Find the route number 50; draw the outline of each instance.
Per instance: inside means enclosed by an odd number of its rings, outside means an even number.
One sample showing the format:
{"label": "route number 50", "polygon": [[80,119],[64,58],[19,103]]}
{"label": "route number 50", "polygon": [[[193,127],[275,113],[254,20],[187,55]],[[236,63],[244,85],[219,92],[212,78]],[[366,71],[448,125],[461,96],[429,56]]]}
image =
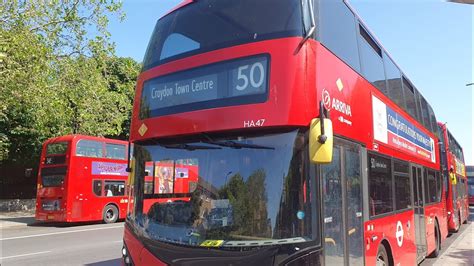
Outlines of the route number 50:
{"label": "route number 50", "polygon": [[[261,62],[257,62],[251,65],[245,65],[238,68],[237,79],[239,84],[242,79],[243,83],[242,85],[237,84],[236,89],[240,91],[242,91],[248,88],[249,84],[254,88],[258,88],[263,85],[265,77],[264,67],[262,63]],[[249,72],[245,71],[250,67],[250,71]],[[256,75],[255,71],[259,71],[258,72],[257,78]]]}

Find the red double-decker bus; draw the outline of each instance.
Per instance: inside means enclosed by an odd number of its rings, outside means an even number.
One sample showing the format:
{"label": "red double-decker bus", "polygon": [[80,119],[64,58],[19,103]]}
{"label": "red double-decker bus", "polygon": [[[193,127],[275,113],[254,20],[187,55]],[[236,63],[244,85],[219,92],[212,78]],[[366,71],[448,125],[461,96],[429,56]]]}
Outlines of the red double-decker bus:
{"label": "red double-decker bus", "polygon": [[[181,201],[190,201],[191,197],[167,197],[166,195],[178,195],[188,193],[196,184],[198,180],[198,169],[194,162],[189,160],[185,161],[164,160],[155,162],[145,162],[145,172],[143,192],[145,197],[143,205],[143,212],[147,212],[154,203],[163,203]],[[153,198],[153,195],[158,195],[158,197]],[[165,195],[163,198],[160,195]]]}
{"label": "red double-decker bus", "polygon": [[468,197],[469,205],[474,205],[474,166],[466,166],[466,175],[468,179]]}
{"label": "red double-decker bus", "polygon": [[[143,70],[137,81],[130,140],[135,145],[131,161],[131,192],[124,234],[123,261],[125,265],[231,265],[414,265],[430,254],[436,256],[447,234],[445,196],[440,168],[437,121],[432,108],[345,1],[312,0],[200,0],[184,2],[157,22],[145,56]],[[150,166],[164,163],[174,167],[164,174],[176,185],[179,165],[184,161],[191,163],[197,173],[188,188],[160,193],[145,193],[151,185]]]}
{"label": "red double-decker bus", "polygon": [[128,142],[111,139],[80,135],[67,135],[46,140],[43,146],[38,176],[36,210],[36,220],[51,222],[77,222],[102,220],[107,223],[112,223],[125,218],[128,200],[126,190],[128,173],[126,172],[127,160]]}
{"label": "red double-decker bus", "polygon": [[466,172],[466,167],[464,161],[464,156],[462,148],[447,128],[446,124],[438,122],[442,141],[441,164],[445,176],[446,200],[448,227],[449,231],[456,232],[458,231],[462,223],[467,222],[469,215],[468,182]]}

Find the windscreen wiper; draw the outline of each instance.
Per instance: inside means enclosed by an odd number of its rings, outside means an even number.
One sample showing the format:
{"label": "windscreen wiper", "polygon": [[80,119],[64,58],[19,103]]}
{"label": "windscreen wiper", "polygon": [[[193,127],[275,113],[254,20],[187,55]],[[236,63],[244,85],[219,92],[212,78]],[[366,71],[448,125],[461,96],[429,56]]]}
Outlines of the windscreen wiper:
{"label": "windscreen wiper", "polygon": [[187,144],[174,144],[170,145],[159,145],[161,146],[168,149],[182,149],[191,151],[198,150],[203,150],[218,149],[222,149],[219,147],[212,147],[203,145]]}
{"label": "windscreen wiper", "polygon": [[272,150],[276,149],[274,147],[270,147],[253,144],[251,144],[241,143],[229,140],[225,141],[214,141],[208,140],[210,141],[204,141],[204,143],[206,143],[220,146],[233,148],[236,149],[246,148],[253,149],[263,149]]}

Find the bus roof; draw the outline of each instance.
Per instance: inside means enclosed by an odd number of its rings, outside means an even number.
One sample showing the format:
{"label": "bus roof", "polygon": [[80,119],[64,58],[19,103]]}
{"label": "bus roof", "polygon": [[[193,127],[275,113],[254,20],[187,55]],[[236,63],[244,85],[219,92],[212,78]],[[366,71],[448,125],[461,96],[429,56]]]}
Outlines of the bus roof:
{"label": "bus roof", "polygon": [[179,9],[195,1],[196,0],[183,0],[182,2],[175,7],[173,8],[164,15],[161,17],[160,18],[160,19],[177,10],[178,9]]}
{"label": "bus roof", "polygon": [[45,141],[45,145],[46,143],[59,142],[69,142],[74,140],[85,139],[91,140],[102,141],[111,143],[124,144],[128,144],[128,142],[126,141],[101,137],[92,136],[77,134],[69,134],[71,135],[67,135],[55,137],[49,139]]}

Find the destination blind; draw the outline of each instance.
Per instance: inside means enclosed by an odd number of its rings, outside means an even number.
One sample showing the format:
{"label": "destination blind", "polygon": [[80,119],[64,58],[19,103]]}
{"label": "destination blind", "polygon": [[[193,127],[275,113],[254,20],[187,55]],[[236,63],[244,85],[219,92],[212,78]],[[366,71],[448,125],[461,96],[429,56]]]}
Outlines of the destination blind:
{"label": "destination blind", "polygon": [[149,80],[144,83],[142,92],[141,103],[141,119],[146,118],[175,113],[224,106],[249,103],[264,102],[267,98],[269,58],[266,54],[247,58],[239,59],[205,66]]}

